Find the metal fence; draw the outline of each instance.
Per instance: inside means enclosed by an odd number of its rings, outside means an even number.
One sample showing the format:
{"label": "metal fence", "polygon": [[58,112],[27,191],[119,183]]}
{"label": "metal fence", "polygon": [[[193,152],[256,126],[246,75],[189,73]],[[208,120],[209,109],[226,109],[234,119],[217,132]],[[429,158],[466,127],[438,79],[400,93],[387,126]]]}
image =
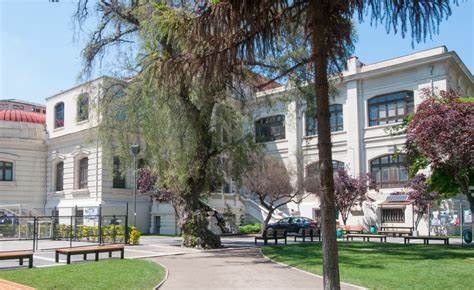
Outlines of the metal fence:
{"label": "metal fence", "polygon": [[88,215],[78,214],[77,208],[72,215],[59,215],[57,210],[55,215],[31,216],[0,216],[0,243],[4,242],[9,243],[10,247],[15,245],[11,242],[18,241],[24,244],[27,241],[31,241],[30,247],[34,250],[38,250],[38,245],[40,241],[57,241],[62,243],[47,243],[54,248],[56,244],[63,248],[66,244],[72,247],[73,243],[86,244],[91,244],[128,243],[129,231],[128,214],[114,215],[103,215],[101,206],[96,214]]}

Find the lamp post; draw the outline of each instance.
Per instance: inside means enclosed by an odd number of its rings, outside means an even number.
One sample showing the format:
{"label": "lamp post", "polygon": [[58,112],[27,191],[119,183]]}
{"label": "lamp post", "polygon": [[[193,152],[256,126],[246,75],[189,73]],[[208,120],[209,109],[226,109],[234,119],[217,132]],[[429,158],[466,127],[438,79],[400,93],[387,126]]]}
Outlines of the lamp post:
{"label": "lamp post", "polygon": [[130,146],[130,149],[133,156],[134,179],[134,221],[133,225],[136,227],[137,204],[137,163],[136,158],[140,151],[140,147],[138,144],[134,144]]}

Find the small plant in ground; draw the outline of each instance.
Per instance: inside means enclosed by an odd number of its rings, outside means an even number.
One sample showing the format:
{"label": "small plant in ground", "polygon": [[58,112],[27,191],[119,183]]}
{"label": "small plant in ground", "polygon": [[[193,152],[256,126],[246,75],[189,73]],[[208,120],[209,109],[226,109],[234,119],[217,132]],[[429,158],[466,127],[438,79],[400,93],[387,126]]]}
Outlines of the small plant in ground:
{"label": "small plant in ground", "polygon": [[140,240],[141,234],[141,233],[136,227],[132,226],[133,227],[129,227],[129,244],[134,245],[138,245]]}
{"label": "small plant in ground", "polygon": [[248,234],[259,233],[262,225],[260,223],[256,223],[254,224],[250,224],[239,226],[239,233],[244,234]]}

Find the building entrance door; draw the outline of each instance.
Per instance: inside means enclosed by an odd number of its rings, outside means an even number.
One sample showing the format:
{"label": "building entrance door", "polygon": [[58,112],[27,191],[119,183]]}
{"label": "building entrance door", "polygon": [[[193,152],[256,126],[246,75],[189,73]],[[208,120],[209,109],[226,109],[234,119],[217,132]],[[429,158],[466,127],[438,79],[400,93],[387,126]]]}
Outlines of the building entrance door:
{"label": "building entrance door", "polygon": [[161,221],[161,217],[159,216],[155,216],[155,234],[160,234]]}

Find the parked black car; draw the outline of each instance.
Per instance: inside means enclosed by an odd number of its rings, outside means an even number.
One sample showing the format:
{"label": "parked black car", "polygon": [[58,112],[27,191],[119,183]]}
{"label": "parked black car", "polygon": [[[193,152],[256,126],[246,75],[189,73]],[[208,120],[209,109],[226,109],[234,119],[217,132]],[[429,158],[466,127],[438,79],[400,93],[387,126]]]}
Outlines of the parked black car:
{"label": "parked black car", "polygon": [[287,233],[299,233],[301,229],[305,228],[313,228],[315,233],[316,233],[318,229],[317,222],[311,219],[305,217],[293,216],[291,217],[287,217],[282,219],[277,222],[273,223],[270,223],[267,227],[267,229],[286,229]]}

